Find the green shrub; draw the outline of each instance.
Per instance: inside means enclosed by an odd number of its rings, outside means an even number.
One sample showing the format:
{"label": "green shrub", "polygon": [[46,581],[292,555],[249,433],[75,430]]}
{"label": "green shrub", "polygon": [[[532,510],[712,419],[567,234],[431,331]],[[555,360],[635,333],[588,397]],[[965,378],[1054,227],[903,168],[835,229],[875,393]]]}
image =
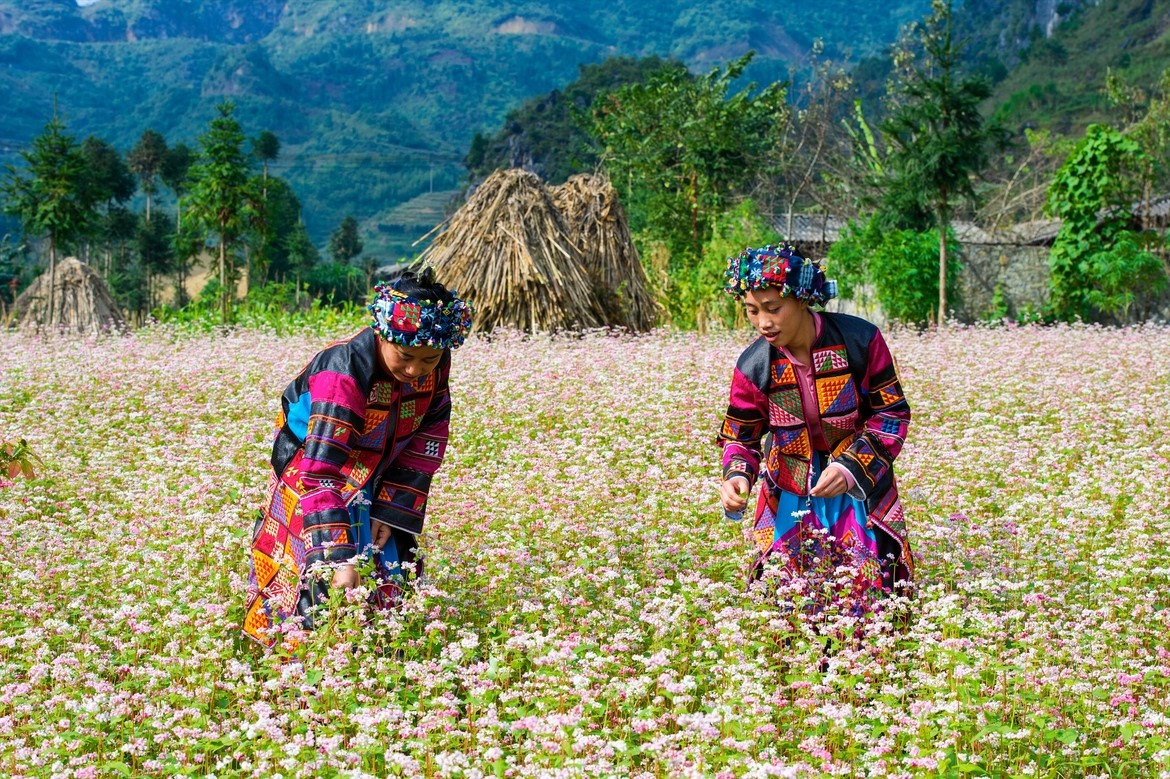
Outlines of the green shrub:
{"label": "green shrub", "polygon": [[[869,288],[888,318],[905,323],[921,325],[932,320],[938,301],[939,238],[937,229],[921,232],[909,230],[881,230],[872,217],[865,225],[849,224],[843,238],[831,247],[826,265],[828,276],[837,280],[841,297],[868,304]],[[958,241],[951,234],[948,239],[949,254],[947,272],[948,298],[955,301],[961,266]]]}

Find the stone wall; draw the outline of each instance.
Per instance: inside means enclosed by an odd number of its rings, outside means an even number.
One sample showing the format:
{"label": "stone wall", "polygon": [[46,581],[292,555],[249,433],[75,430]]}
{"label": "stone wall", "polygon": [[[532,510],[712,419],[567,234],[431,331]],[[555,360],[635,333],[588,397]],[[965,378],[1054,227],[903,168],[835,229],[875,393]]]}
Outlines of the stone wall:
{"label": "stone wall", "polygon": [[[952,315],[961,321],[972,322],[995,317],[1002,314],[1014,319],[1042,309],[1048,300],[1048,247],[993,244],[965,244],[962,248],[961,258],[963,265],[959,283],[958,297],[952,309]],[[996,301],[997,289],[1001,300]]]}

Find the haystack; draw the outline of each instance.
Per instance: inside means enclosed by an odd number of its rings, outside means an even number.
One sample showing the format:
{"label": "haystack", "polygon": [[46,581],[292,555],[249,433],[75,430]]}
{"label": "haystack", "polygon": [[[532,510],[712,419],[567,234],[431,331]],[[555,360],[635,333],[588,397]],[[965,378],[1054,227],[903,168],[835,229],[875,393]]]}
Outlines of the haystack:
{"label": "haystack", "polygon": [[604,311],[607,323],[640,331],[649,330],[656,321],[659,308],[648,288],[647,277],[631,237],[625,212],[608,177],[601,174],[581,174],[570,177],[564,184],[552,188],[554,202],[565,217],[576,242],[582,251],[586,267]]}
{"label": "haystack", "polygon": [[420,263],[433,267],[437,279],[475,305],[475,329],[485,331],[507,325],[528,331],[549,331],[603,326],[604,316],[583,263],[583,259],[548,189],[537,175],[518,169],[493,172],[458,211],[439,227],[432,243],[420,257]]}
{"label": "haystack", "polygon": [[[14,320],[22,327],[51,327],[81,333],[93,333],[126,329],[126,323],[104,280],[94,269],[74,258],[66,258],[57,262],[54,277],[51,281],[48,273],[41,274],[15,301],[13,312]],[[55,287],[53,298],[54,311],[50,311],[50,281]]]}

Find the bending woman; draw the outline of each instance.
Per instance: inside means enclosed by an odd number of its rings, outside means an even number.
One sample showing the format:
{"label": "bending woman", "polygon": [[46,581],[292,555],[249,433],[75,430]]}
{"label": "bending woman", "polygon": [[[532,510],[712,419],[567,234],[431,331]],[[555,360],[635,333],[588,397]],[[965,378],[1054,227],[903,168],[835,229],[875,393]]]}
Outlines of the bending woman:
{"label": "bending woman", "polygon": [[[244,632],[270,647],[277,640],[273,628],[296,616],[305,628],[313,628],[313,607],[325,599],[329,586],[355,587],[359,579],[354,557],[371,553],[375,564],[375,604],[389,606],[397,601],[402,566],[415,562],[417,535],[422,531],[431,481],[445,456],[451,407],[448,381],[452,350],[463,343],[471,327],[471,307],[433,279],[428,269],[421,276],[409,272],[392,285],[378,285],[370,308],[374,322],[351,338],[332,344],[316,355],[284,391],[273,444],[269,486],[254,535]],[[323,568],[324,577],[310,575]]]}

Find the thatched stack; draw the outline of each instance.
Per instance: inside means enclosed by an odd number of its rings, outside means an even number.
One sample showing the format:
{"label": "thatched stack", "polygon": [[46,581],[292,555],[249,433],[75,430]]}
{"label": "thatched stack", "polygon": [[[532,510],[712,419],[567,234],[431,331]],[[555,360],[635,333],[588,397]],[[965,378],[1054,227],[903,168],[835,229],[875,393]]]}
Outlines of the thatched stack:
{"label": "thatched stack", "polygon": [[[104,280],[94,269],[74,258],[67,258],[57,262],[54,276],[51,280],[48,273],[41,274],[15,301],[13,312],[14,320],[22,327],[50,327],[81,333],[94,333],[126,329],[126,324],[118,306],[110,294]],[[55,310],[50,310],[50,282],[55,287],[52,305]]]}
{"label": "thatched stack", "polygon": [[603,311],[594,292],[580,252],[547,187],[536,174],[518,169],[493,172],[479,187],[460,210],[439,227],[437,236],[420,258],[420,263],[433,267],[437,279],[475,305],[475,329],[485,331],[501,325],[531,331],[546,331],[595,327],[605,324]]}
{"label": "thatched stack", "polygon": [[564,214],[573,235],[582,251],[586,267],[603,308],[607,323],[641,331],[649,330],[656,321],[659,308],[648,288],[646,275],[631,237],[625,213],[619,201],[617,193],[607,176],[600,174],[580,174],[571,177],[563,184],[552,189],[553,198],[559,210]]}

